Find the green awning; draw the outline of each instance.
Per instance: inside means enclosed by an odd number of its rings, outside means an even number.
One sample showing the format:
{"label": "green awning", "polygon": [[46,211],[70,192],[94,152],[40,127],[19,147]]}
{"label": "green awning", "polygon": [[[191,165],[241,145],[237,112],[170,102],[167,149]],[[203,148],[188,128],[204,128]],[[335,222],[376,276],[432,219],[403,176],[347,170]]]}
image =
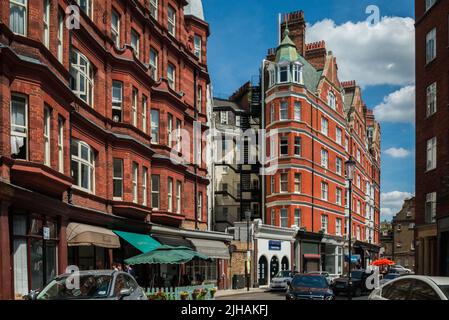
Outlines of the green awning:
{"label": "green awning", "polygon": [[146,253],[155,249],[161,246],[161,244],[150,236],[145,234],[140,234],[113,230],[113,232],[126,241],[142,252]]}
{"label": "green awning", "polygon": [[181,264],[186,263],[196,258],[203,260],[210,260],[210,258],[187,247],[175,247],[163,245],[150,252],[145,253],[125,260],[125,263],[130,265],[143,264]]}

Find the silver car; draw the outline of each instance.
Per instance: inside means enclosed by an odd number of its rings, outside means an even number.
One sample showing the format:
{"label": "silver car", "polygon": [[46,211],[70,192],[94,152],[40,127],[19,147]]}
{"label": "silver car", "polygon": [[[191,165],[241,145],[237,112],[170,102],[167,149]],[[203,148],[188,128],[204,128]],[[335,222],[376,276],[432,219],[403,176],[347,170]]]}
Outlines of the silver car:
{"label": "silver car", "polygon": [[137,283],[135,279],[129,274],[124,272],[111,270],[97,270],[93,271],[81,271],[77,274],[64,274],[57,277],[53,280],[39,292],[32,292],[24,298],[34,300],[88,300],[92,299],[99,300],[148,300],[145,292]]}
{"label": "silver car", "polygon": [[293,275],[292,271],[280,271],[276,276],[271,279],[270,288],[270,290],[287,290],[288,288],[288,283],[292,281],[293,277]]}

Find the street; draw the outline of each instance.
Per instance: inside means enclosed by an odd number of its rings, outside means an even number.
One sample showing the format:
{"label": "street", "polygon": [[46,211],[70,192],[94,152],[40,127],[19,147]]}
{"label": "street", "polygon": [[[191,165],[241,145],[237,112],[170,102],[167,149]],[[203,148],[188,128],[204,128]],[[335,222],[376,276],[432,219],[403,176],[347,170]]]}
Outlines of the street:
{"label": "street", "polygon": [[[217,300],[228,300],[232,301],[241,300],[285,300],[285,292],[281,292],[279,291],[275,292],[265,291],[266,292],[248,293],[229,296],[217,298]],[[367,300],[368,296],[362,296],[357,298],[353,298],[353,300]],[[347,296],[339,295],[336,300],[347,300]]]}

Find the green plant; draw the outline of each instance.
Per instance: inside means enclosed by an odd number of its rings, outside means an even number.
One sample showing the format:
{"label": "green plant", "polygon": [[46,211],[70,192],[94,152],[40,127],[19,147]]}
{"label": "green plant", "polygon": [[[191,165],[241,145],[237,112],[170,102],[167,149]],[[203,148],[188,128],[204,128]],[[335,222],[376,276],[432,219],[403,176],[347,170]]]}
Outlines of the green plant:
{"label": "green plant", "polygon": [[217,288],[213,287],[215,288],[211,288],[210,291],[211,298],[214,298],[216,291],[217,293]]}

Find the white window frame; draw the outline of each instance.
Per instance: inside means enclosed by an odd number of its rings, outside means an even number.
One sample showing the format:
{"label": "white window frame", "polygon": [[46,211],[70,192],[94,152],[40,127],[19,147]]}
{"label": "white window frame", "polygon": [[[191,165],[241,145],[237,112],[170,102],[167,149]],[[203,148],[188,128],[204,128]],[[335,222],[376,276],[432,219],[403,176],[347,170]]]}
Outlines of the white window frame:
{"label": "white window frame", "polygon": [[288,120],[288,102],[284,101],[283,100],[280,104],[279,113],[279,120],[282,121]]}
{"label": "white window frame", "polygon": [[202,61],[202,39],[200,35],[194,35],[194,52],[195,56],[200,60],[198,61]]}
{"label": "white window frame", "polygon": [[338,127],[336,127],[336,141],[340,146],[342,143],[342,129]]}
{"label": "white window frame", "polygon": [[336,172],[338,175],[342,175],[342,166],[343,162],[341,158],[337,157],[336,158]]}
{"label": "white window frame", "polygon": [[172,64],[169,63],[167,69],[167,77],[168,83],[171,89],[175,90],[176,86],[176,67]]}
{"label": "white window frame", "polygon": [[181,142],[182,138],[181,133],[182,135],[182,125],[181,120],[177,119],[176,120],[176,150],[179,152],[181,152],[181,146],[182,148]]}
{"label": "white window frame", "polygon": [[[9,1],[10,9],[10,14],[9,18],[10,22],[10,29],[11,29],[13,33],[18,34],[23,36],[27,36],[28,18],[28,0],[24,0],[25,3],[21,3],[20,1],[15,0],[11,0]],[[11,16],[12,11],[11,8],[13,7],[20,7],[24,9],[23,25],[20,27],[23,27],[23,33],[19,32],[14,27],[12,24],[13,20]]]}
{"label": "white window frame", "polygon": [[281,208],[280,211],[280,227],[283,228],[287,228],[289,227],[288,210],[285,208]]}
{"label": "white window frame", "polygon": [[[89,105],[93,106],[94,102],[94,73],[91,62],[89,60],[86,56],[74,48],[71,53],[72,56],[71,61],[71,72],[72,78],[76,81],[72,85],[72,90],[78,97]],[[81,90],[81,82],[85,83],[84,84],[84,90]],[[75,58],[76,62],[73,63],[73,55]],[[87,98],[83,98],[84,95]]]}
{"label": "white window frame", "polygon": [[336,110],[336,98],[335,94],[331,91],[329,91],[328,94],[328,105],[334,110]]}
{"label": "white window frame", "polygon": [[275,194],[276,193],[275,186],[275,176],[273,175],[271,175],[270,180],[270,188],[271,194]]}
{"label": "white window frame", "polygon": [[436,221],[436,192],[434,192],[426,194],[425,213],[425,223],[429,224],[430,223],[435,223]]}
{"label": "white window frame", "polygon": [[437,82],[433,83],[427,87],[426,92],[426,100],[427,104],[426,113],[427,117],[428,117],[436,113],[437,109]]}
{"label": "white window frame", "polygon": [[436,28],[434,28],[426,34],[426,64],[431,62],[432,61],[436,58],[437,43],[436,34]]}
{"label": "white window frame", "polygon": [[220,123],[223,124],[227,125],[228,123],[228,111],[220,111]]}
{"label": "white window frame", "polygon": [[[281,65],[277,67],[278,79],[278,83],[280,84],[289,82],[290,66],[288,65]],[[284,73],[286,77],[285,80],[282,80],[282,78],[284,75]]]}
{"label": "white window frame", "polygon": [[146,133],[147,133],[147,121],[148,103],[148,98],[144,95],[142,95],[142,110],[141,114],[142,118],[142,131]]}
{"label": "white window frame", "polygon": [[[279,155],[282,157],[288,156],[289,152],[289,146],[288,137],[286,136],[282,136],[280,137],[279,150]],[[286,147],[287,152],[285,153],[282,152],[283,147],[284,148]]]}
{"label": "white window frame", "polygon": [[321,119],[321,133],[327,136],[328,136],[329,132],[329,122],[327,118],[326,120],[326,118],[322,116]]}
{"label": "white window frame", "polygon": [[180,214],[181,212],[181,199],[182,189],[182,185],[181,181],[177,180],[176,185],[176,201],[177,205],[176,206],[176,213]]}
{"label": "white window frame", "polygon": [[173,144],[172,138],[173,138],[172,134],[173,130],[173,115],[169,113],[167,115],[167,136],[168,138],[167,145],[171,148]]}
{"label": "white window frame", "polygon": [[[280,181],[279,179],[280,187],[280,193],[288,193],[288,173],[282,172],[284,173],[280,173]],[[287,186],[285,187],[287,188],[283,189],[283,185]]]}
{"label": "white window frame", "polygon": [[202,111],[202,101],[203,103],[202,95],[203,91],[201,86],[198,86],[197,91],[197,107],[198,113],[201,113]]}
{"label": "white window frame", "polygon": [[[151,177],[151,192],[152,196],[151,199],[151,203],[152,209],[157,210],[159,210],[160,204],[160,175],[152,174]],[[156,199],[157,201],[157,205],[155,205],[154,201],[152,201]],[[155,182],[157,182],[157,189],[155,183]]]}
{"label": "white window frame", "polygon": [[301,194],[302,182],[302,177],[301,173],[297,172],[295,173],[294,174],[294,192],[298,194]]}
{"label": "white window frame", "polygon": [[[112,9],[111,18],[111,36],[114,43],[117,48],[120,48],[121,42],[120,36],[121,26],[121,17],[119,13],[116,10]],[[116,25],[114,25],[114,15],[116,19]]]}
{"label": "white window frame", "polygon": [[51,111],[49,106],[45,105],[44,108],[44,124],[43,128],[44,144],[44,164],[47,166],[51,166]]}
{"label": "white window frame", "polygon": [[294,120],[299,121],[301,121],[301,102],[299,101],[295,101],[294,104]]}
{"label": "white window frame", "polygon": [[155,80],[159,80],[157,79],[158,75],[158,51],[153,48],[150,48],[150,59],[149,63],[152,69],[151,72],[152,78]]}
{"label": "white window frame", "polygon": [[197,207],[197,219],[198,221],[202,221],[202,212],[203,194],[200,190],[200,192],[198,192]]}
{"label": "white window frame", "polygon": [[[302,141],[301,137],[297,136],[295,136],[294,139],[294,155],[300,157],[302,153]],[[298,142],[299,140],[299,144]],[[300,152],[297,152],[298,151]]]}
{"label": "white window frame", "polygon": [[64,121],[60,116],[58,119],[58,170],[60,173],[64,173]]}
{"label": "white window frame", "polygon": [[80,2],[80,0],[76,0],[82,11],[83,10],[89,17],[89,18],[93,19],[93,0],[85,0],[87,8],[86,8],[87,10],[82,9]]}
{"label": "white window frame", "polygon": [[176,11],[173,7],[169,5],[167,11],[168,32],[168,33],[174,37],[176,37]]}
{"label": "white window frame", "polygon": [[159,144],[160,140],[160,134],[159,130],[160,122],[160,111],[157,109],[151,109],[151,138],[152,136],[151,143],[154,144]]}
{"label": "white window frame", "polygon": [[[26,152],[25,159],[22,160],[27,160],[29,155],[28,122],[28,105],[29,101],[27,96],[20,94],[11,94],[10,112],[11,116],[10,115],[11,121],[11,153],[12,155],[13,144],[13,140],[23,139],[23,145],[25,145]],[[25,125],[14,124],[13,109],[13,103],[15,98],[21,101],[19,103],[23,103],[24,111],[24,120]]]}
{"label": "white window frame", "polygon": [[158,0],[150,0],[149,2],[150,16],[154,18],[157,22],[158,18]]}
{"label": "white window frame", "polygon": [[272,226],[275,226],[276,224],[275,209],[271,209],[271,215],[270,217],[271,221],[270,221]]}
{"label": "white window frame", "polygon": [[44,45],[48,48],[50,47],[50,33],[51,5],[50,0],[43,0],[43,41]]}
{"label": "white window frame", "polygon": [[131,112],[132,122],[133,126],[137,127],[137,116],[138,94],[139,96],[138,89],[134,87],[133,87],[132,92],[132,107]]}
{"label": "white window frame", "polygon": [[132,167],[132,189],[133,203],[138,203],[138,179],[139,165],[135,162],[133,162]]}
{"label": "white window frame", "polygon": [[140,35],[135,29],[131,29],[131,46],[134,50],[135,55],[138,59],[140,55]]}
{"label": "white window frame", "polygon": [[173,212],[173,178],[169,177],[167,179],[167,211],[169,212]]}
{"label": "white window frame", "polygon": [[275,108],[274,104],[271,104],[270,111],[270,123],[273,123],[275,120]]}
{"label": "white window frame", "polygon": [[63,12],[62,11],[58,11],[58,22],[57,43],[57,57],[60,62],[63,63],[64,49],[64,40],[65,20],[65,16]]}
{"label": "white window frame", "polygon": [[[118,122],[122,122],[123,120],[123,82],[115,80],[113,80],[112,83],[112,117],[113,121]],[[120,95],[119,97],[114,96],[114,88],[119,89]],[[119,111],[120,113],[119,117],[117,120],[114,115],[114,111]]]}
{"label": "white window frame", "polygon": [[[93,150],[86,142],[79,140],[73,140],[72,143],[76,145],[78,150],[78,156],[71,154],[71,160],[77,164],[78,168],[78,181],[75,181],[75,187],[79,189],[83,190],[89,193],[95,193],[95,155]],[[81,171],[82,165],[86,165],[89,171],[87,185],[89,186],[86,188],[82,187],[82,176]],[[81,158],[81,154],[82,147],[87,147],[88,159]]]}
{"label": "white window frame", "polygon": [[321,199],[327,201],[328,201],[329,194],[328,190],[329,192],[329,187],[328,183],[324,182],[321,182]]}
{"label": "white window frame", "polygon": [[301,225],[301,209],[299,208],[295,208],[294,211],[294,225],[300,227]]}
{"label": "white window frame", "polygon": [[325,149],[321,149],[321,165],[322,167],[327,169],[329,164],[329,152]]}
{"label": "white window frame", "polygon": [[142,173],[142,205],[147,206],[148,202],[148,193],[147,189],[148,183],[148,168],[144,167],[143,166]]}
{"label": "white window frame", "polygon": [[329,219],[328,215],[322,214],[321,217],[321,230],[326,234],[328,234],[328,225],[329,227],[328,219]]}
{"label": "white window frame", "polygon": [[425,7],[427,12],[430,8],[434,7],[433,6],[436,2],[436,0],[425,0]]}
{"label": "white window frame", "polygon": [[427,141],[427,151],[426,153],[427,157],[426,166],[426,170],[429,171],[435,169],[437,166],[437,139],[438,138],[434,137],[428,140]]}
{"label": "white window frame", "polygon": [[[123,198],[123,190],[124,190],[123,186],[124,170],[123,159],[117,158],[113,158],[113,200],[117,201],[121,201]],[[121,196],[118,196],[114,195],[114,182],[117,182],[115,181],[119,181],[121,186],[121,190],[120,192]],[[116,161],[118,163],[120,163],[120,176],[116,176],[115,167],[114,169]]]}
{"label": "white window frame", "polygon": [[342,193],[343,193],[341,188],[336,188],[336,204],[341,206],[342,204]]}
{"label": "white window frame", "polygon": [[335,229],[335,233],[337,236],[341,236],[342,234],[342,219],[338,218],[336,218]]}

